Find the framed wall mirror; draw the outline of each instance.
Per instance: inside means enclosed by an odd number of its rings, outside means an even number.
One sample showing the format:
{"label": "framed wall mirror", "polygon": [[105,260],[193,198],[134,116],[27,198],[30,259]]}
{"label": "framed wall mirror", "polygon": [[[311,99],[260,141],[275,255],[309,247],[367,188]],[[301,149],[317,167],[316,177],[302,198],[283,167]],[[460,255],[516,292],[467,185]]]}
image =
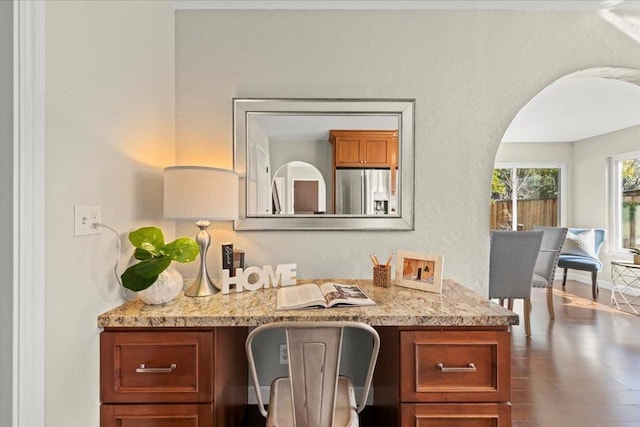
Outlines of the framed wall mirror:
{"label": "framed wall mirror", "polygon": [[414,99],[233,99],[234,150],[234,168],[240,177],[239,218],[235,224],[235,230],[412,230],[414,226],[413,206],[414,198]]}

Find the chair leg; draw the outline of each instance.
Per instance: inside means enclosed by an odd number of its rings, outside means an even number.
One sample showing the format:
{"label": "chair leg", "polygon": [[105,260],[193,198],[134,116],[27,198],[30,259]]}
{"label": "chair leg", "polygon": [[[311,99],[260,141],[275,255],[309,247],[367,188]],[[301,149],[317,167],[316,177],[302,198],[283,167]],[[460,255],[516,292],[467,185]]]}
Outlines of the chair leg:
{"label": "chair leg", "polygon": [[599,290],[597,282],[597,277],[598,273],[596,272],[592,272],[592,292],[593,300],[596,300],[599,292]]}
{"label": "chair leg", "polygon": [[505,299],[503,298],[499,298],[499,304],[500,306],[504,306],[504,301]]}
{"label": "chair leg", "polygon": [[527,337],[531,337],[530,315],[530,314],[532,310],[532,306],[530,298],[526,298],[525,300],[524,298],[524,321],[525,333]]}
{"label": "chair leg", "polygon": [[508,308],[507,306],[508,310],[514,311],[513,310],[514,299],[513,298],[509,298],[508,301]]}
{"label": "chair leg", "polygon": [[562,286],[563,290],[565,289],[567,276],[567,268],[564,268],[563,271],[563,275]]}
{"label": "chair leg", "polygon": [[547,305],[550,319],[554,319],[555,317],[553,303],[553,286],[549,286],[547,289]]}

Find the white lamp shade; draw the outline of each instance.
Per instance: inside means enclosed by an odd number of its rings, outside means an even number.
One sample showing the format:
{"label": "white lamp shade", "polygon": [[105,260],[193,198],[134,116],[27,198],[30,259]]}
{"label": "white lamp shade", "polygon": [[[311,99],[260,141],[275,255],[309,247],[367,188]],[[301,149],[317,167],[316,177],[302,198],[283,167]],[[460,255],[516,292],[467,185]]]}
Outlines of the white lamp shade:
{"label": "white lamp shade", "polygon": [[164,217],[170,219],[197,220],[233,220],[238,218],[238,176],[234,171],[210,167],[196,166],[172,166],[164,169]]}

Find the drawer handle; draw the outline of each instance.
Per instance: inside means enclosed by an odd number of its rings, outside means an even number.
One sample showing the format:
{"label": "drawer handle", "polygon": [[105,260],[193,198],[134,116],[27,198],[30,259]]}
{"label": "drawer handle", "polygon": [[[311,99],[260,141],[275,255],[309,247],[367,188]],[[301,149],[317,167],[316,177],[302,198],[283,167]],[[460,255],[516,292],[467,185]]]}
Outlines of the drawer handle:
{"label": "drawer handle", "polygon": [[470,363],[465,367],[445,367],[443,363],[439,363],[435,366],[443,373],[465,373],[476,372],[476,368],[474,363]]}
{"label": "drawer handle", "polygon": [[177,367],[177,364],[172,364],[168,367],[162,367],[152,368],[146,367],[146,364],[140,364],[136,369],[136,373],[170,373],[174,371]]}

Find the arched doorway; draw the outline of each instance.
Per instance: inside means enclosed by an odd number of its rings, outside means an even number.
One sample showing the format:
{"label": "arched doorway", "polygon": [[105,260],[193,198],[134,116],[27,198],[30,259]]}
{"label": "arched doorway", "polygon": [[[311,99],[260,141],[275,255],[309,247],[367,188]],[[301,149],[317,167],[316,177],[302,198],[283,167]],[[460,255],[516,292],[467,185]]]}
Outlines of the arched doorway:
{"label": "arched doorway", "polygon": [[[575,72],[558,79],[542,90],[519,110],[505,133],[496,157],[496,166],[492,188],[492,204],[491,229],[529,229],[533,224],[556,225],[578,225],[594,221],[605,228],[609,213],[602,209],[592,217],[580,214],[594,200],[586,200],[580,189],[591,172],[584,170],[582,161],[590,164],[596,160],[588,160],[588,152],[597,139],[607,139],[606,135],[640,126],[640,70],[627,68],[601,67]],[[608,157],[629,151],[628,144],[617,141],[625,136],[614,135],[610,151],[593,154]],[[605,170],[601,169],[600,182],[591,182],[591,186],[596,187],[601,197],[606,197]],[[600,208],[609,202],[601,199]]]}

